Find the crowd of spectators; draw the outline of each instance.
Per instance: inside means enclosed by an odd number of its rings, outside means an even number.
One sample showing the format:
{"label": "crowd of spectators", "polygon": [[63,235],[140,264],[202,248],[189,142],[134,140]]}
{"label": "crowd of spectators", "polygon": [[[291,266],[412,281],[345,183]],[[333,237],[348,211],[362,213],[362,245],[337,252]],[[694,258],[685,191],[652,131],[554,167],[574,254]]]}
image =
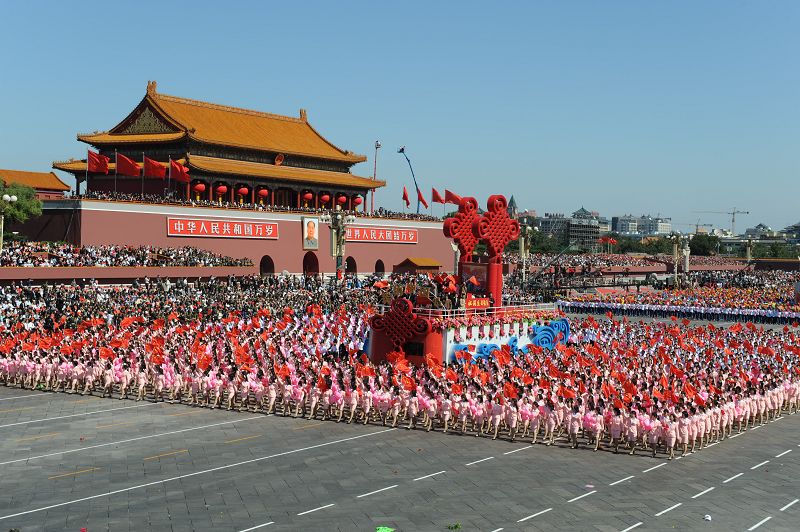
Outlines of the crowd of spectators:
{"label": "crowd of spectators", "polygon": [[252,266],[252,261],[247,258],[234,258],[191,247],[167,248],[152,246],[120,246],[114,245],[77,247],[67,243],[45,242],[14,242],[6,244],[0,253],[0,267],[90,267],[155,266],[175,267]]}
{"label": "crowd of spectators", "polygon": [[[206,199],[185,199],[180,197],[155,194],[139,194],[99,191],[90,191],[83,194],[70,196],[74,199],[82,199],[144,203],[167,205],[199,207],[226,209],[251,210],[262,212],[323,214],[332,211],[327,208],[301,207],[292,207],[244,201],[240,203],[231,202],[226,200],[214,201]],[[377,209],[371,214],[362,210],[340,210],[339,212],[359,217],[365,217],[425,221],[441,221],[442,218],[421,213],[391,211],[382,207]]]}

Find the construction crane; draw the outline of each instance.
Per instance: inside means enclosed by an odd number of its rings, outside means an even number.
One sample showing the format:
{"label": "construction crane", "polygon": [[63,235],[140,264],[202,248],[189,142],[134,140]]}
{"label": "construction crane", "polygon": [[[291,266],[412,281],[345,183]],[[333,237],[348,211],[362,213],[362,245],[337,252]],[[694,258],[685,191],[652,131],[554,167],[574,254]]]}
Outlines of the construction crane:
{"label": "construction crane", "polygon": [[685,223],[673,222],[672,225],[684,226],[691,227],[693,226],[695,229],[695,234],[698,234],[700,226],[701,227],[713,227],[713,224],[709,224],[709,223],[702,224],[701,225],[700,220],[699,217],[696,223]]}
{"label": "construction crane", "polygon": [[735,236],[736,235],[735,230],[735,223],[737,214],[750,214],[749,211],[744,211],[738,210],[735,206],[730,212],[712,211],[694,211],[695,213],[720,214],[726,214],[731,216],[731,234]]}

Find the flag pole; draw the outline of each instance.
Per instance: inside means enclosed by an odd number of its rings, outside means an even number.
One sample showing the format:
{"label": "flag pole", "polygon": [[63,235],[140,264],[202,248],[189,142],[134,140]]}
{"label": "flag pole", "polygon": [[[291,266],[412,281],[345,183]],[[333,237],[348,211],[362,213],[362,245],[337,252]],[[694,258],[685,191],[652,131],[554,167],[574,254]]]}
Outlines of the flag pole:
{"label": "flag pole", "polygon": [[114,186],[114,190],[115,196],[117,193],[117,176],[118,160],[117,151],[115,148],[115,167]]}

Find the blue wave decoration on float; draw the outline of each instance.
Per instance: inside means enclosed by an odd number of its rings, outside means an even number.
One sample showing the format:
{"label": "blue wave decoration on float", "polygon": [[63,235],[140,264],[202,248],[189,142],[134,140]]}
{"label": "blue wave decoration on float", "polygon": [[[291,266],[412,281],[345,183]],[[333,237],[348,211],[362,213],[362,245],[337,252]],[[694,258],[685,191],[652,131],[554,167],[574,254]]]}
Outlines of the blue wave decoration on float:
{"label": "blue wave decoration on float", "polygon": [[531,331],[532,343],[537,346],[547,349],[553,349],[558,343],[565,344],[570,336],[570,325],[567,319],[562,318],[557,320],[552,320],[548,325],[540,326],[535,325],[531,327]]}
{"label": "blue wave decoration on float", "polygon": [[[532,344],[545,349],[553,349],[558,343],[565,344],[570,336],[570,325],[567,318],[549,321],[548,325],[532,325],[525,336],[524,331],[522,337],[512,336],[505,343],[509,346],[512,356],[522,353],[526,354],[529,352],[528,345]],[[476,344],[471,359],[483,359],[492,357],[495,351],[502,348],[497,342]],[[458,343],[453,345],[448,358],[448,362],[455,361],[455,353],[469,350],[469,343]]]}

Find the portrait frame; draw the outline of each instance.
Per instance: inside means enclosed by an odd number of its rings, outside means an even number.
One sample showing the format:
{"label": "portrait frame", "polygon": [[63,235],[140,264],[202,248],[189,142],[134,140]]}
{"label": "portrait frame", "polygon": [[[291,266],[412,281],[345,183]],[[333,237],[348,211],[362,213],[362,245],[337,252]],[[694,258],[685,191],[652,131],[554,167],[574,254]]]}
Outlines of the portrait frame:
{"label": "portrait frame", "polygon": [[[319,250],[319,244],[320,224],[319,217],[303,216],[301,219],[301,238],[302,248],[304,251],[313,250]],[[309,238],[310,224],[313,224],[313,233],[312,238]]]}

